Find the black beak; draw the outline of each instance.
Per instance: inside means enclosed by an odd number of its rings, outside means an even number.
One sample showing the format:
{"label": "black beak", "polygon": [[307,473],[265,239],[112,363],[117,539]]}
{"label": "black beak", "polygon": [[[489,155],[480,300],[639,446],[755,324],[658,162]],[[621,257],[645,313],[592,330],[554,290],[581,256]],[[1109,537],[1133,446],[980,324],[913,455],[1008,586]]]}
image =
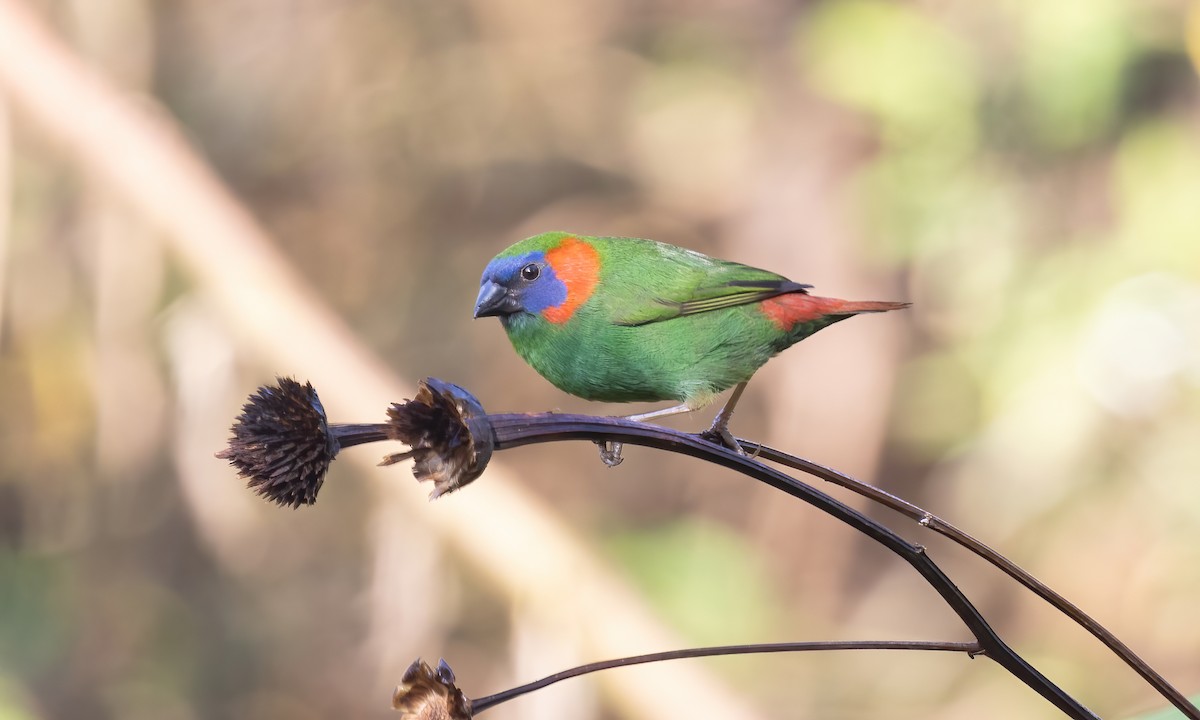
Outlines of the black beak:
{"label": "black beak", "polygon": [[490,316],[502,316],[511,314],[521,310],[520,304],[507,288],[491,281],[486,281],[481,286],[474,311],[474,318],[478,318]]}

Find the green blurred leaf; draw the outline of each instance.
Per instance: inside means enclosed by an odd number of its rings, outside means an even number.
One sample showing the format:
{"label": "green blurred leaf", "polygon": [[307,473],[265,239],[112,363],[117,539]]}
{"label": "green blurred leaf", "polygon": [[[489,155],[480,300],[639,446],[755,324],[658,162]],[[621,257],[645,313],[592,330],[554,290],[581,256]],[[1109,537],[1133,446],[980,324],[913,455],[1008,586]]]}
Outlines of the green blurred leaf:
{"label": "green blurred leaf", "polygon": [[[1184,717],[1183,713],[1173,707],[1170,708],[1136,716],[1130,720],[1182,720]],[[1194,695],[1188,700],[1198,707],[1200,707],[1200,695]]]}
{"label": "green blurred leaf", "polygon": [[12,680],[0,674],[0,720],[37,720],[38,716],[31,709],[28,701],[23,698],[24,694],[19,686]]}
{"label": "green blurred leaf", "polygon": [[897,417],[919,418],[920,422],[897,423],[893,430],[897,439],[921,457],[935,459],[948,453],[957,445],[973,437],[979,430],[981,393],[977,379],[961,358],[951,353],[930,353],[908,363],[903,369],[897,385]]}
{"label": "green blurred leaf", "polygon": [[1117,149],[1114,177],[1115,202],[1119,215],[1118,233],[1131,267],[1148,269],[1165,266],[1197,279],[1200,257],[1200,148],[1192,127],[1176,121],[1161,121],[1143,125],[1126,135]]}
{"label": "green blurred leaf", "polygon": [[799,30],[798,53],[814,87],[838,101],[877,116],[884,124],[885,138],[893,142],[934,141],[946,152],[957,155],[975,144],[975,109],[978,99],[973,54],[964,43],[912,7],[895,3],[856,0],[822,4]]}
{"label": "green blurred leaf", "polygon": [[610,551],[627,570],[649,599],[686,635],[704,644],[740,642],[765,635],[781,615],[780,605],[765,568],[752,547],[740,536],[726,528],[701,519],[687,519],[645,530],[632,530],[611,539],[608,544]]}
{"label": "green blurred leaf", "polygon": [[51,562],[38,557],[0,552],[0,667],[6,667],[25,675],[38,672],[59,659],[71,631],[69,623],[72,616],[66,606],[72,596],[61,569]]}
{"label": "green blurred leaf", "polygon": [[1019,17],[1022,23],[1022,45],[1020,50],[1022,85],[1028,104],[1024,106],[1030,115],[1031,128],[1044,143],[1061,148],[1073,147],[1095,140],[1108,130],[1116,114],[1124,68],[1131,58],[1133,51],[1125,8],[1116,0],[1059,0],[1044,2],[1034,1],[1022,3]]}

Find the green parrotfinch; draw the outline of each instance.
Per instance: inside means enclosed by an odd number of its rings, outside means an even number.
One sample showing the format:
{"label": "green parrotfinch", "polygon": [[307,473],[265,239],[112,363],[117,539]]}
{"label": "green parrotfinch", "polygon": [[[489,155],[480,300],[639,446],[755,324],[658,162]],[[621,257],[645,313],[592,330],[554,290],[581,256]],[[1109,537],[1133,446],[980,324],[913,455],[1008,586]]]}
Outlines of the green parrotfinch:
{"label": "green parrotfinch", "polygon": [[848,301],[811,295],[808,285],[793,282],[777,274],[659,242],[632,238],[595,237],[552,231],[520,241],[497,255],[484,269],[474,317],[498,316],[516,352],[546,379],[565,392],[589,400],[619,402],[677,401],[676,407],[632,417],[639,419],[698,409],[726,389],[738,388],[711,431],[730,442],[725,425],[743,385],[771,357],[830,324],[860,313],[881,312],[908,307],[908,302]]}

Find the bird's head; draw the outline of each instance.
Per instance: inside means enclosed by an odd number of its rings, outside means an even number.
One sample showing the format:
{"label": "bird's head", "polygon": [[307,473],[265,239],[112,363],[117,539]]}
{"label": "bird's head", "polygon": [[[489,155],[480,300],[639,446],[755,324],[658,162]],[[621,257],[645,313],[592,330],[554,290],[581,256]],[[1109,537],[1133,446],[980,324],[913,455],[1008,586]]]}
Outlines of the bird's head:
{"label": "bird's head", "polygon": [[484,269],[473,317],[498,316],[506,325],[513,317],[523,313],[533,316],[540,316],[555,324],[565,323],[593,293],[599,278],[599,253],[590,242],[568,233],[554,232],[535,236],[517,243],[496,256]]}

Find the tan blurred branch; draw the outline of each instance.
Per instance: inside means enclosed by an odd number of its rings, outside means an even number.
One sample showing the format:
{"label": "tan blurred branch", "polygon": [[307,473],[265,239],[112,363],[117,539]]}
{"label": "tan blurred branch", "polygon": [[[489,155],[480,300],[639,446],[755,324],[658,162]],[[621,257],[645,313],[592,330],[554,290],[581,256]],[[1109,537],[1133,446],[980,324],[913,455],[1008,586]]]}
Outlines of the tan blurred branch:
{"label": "tan blurred branch", "polygon": [[[236,201],[182,135],[176,125],[147,98],[126,96],[82,62],[20,1],[0,0],[0,91],[22,117],[62,145],[68,158],[143,216],[187,266],[221,311],[234,332],[272,365],[311,379],[322,389],[333,416],[381,413],[388,402],[409,393],[413,383],[402,381],[362,345],[319,299],[309,292],[249,213]],[[494,465],[470,502],[460,501],[451,509],[425,506],[424,492],[410,483],[379,482],[380,513],[393,503],[408,505],[500,589],[552,625],[569,624],[585,635],[587,651],[603,657],[625,653],[634,645],[668,647],[680,646],[625,585],[589,552],[572,532],[513,484],[502,466]],[[603,681],[628,717],[757,717],[754,711],[695,666],[675,665],[607,676]],[[368,455],[356,452],[354,462],[371,463]]]}
{"label": "tan blurred branch", "polygon": [[8,250],[10,230],[12,199],[14,188],[12,180],[12,144],[9,123],[7,103],[0,96],[0,329],[3,325],[6,291],[6,283],[8,263]]}

